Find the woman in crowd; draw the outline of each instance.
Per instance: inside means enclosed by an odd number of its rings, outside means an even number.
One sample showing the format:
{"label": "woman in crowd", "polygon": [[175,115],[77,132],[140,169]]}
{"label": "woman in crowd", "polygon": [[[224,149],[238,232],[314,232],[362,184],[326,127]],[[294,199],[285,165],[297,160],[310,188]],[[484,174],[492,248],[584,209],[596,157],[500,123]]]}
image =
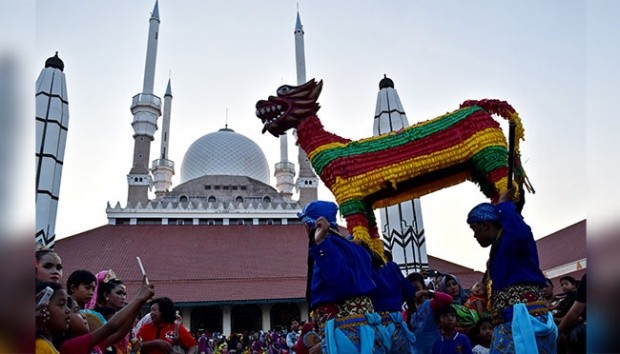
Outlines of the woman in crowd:
{"label": "woman in crowd", "polygon": [[174,346],[180,346],[185,350],[187,354],[196,354],[198,349],[198,343],[184,326],[176,321],[176,317],[174,309],[174,303],[167,297],[154,299],[151,303],[150,312],[151,322],[143,325],[137,333],[137,338],[142,340],[141,354],[151,354],[170,353]]}
{"label": "woman in crowd", "polygon": [[[87,319],[91,332],[104,325],[113,315],[127,304],[126,299],[126,288],[123,282],[116,275],[111,269],[99,272],[96,276],[97,282],[95,291],[95,295],[87,305],[84,313]],[[106,348],[105,353],[115,353],[128,354],[128,338],[124,337],[110,347]]]}
{"label": "woman in crowd", "polygon": [[61,259],[57,253],[50,249],[41,248],[35,251],[35,279],[40,282],[53,282],[61,284],[62,282],[63,268]]}
{"label": "woman in crowd", "polygon": [[454,304],[463,305],[466,301],[468,297],[467,293],[465,291],[461,285],[458,279],[455,275],[449,274],[444,274],[441,281],[439,290],[452,296],[453,300],[452,303]]}

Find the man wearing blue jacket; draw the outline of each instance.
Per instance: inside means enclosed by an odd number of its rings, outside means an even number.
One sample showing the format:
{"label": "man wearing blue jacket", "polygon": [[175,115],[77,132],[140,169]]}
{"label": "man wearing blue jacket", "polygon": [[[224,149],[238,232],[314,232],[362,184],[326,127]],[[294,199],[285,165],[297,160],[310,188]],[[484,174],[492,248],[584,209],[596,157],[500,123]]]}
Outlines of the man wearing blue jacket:
{"label": "man wearing blue jacket", "polygon": [[[365,249],[340,235],[336,221],[338,207],[335,203],[324,201],[312,201],[297,215],[304,223],[309,234],[309,266],[312,270],[310,277],[309,301],[313,319],[321,337],[322,341],[320,350],[328,354],[343,353],[385,353],[380,336],[372,322],[380,322],[380,317],[375,312],[369,295],[377,287],[372,278],[372,268],[371,257]],[[318,352],[319,348],[310,348],[310,353]]]}
{"label": "man wearing blue jacket", "polygon": [[491,346],[491,353],[557,353],[557,328],[543,298],[543,290],[546,284],[545,277],[540,269],[537,249],[531,229],[519,214],[513,201],[515,191],[512,187],[501,195],[497,204],[483,203],[473,208],[468,215],[467,221],[474,233],[474,237],[483,248],[491,246],[485,279],[490,307],[495,325]]}

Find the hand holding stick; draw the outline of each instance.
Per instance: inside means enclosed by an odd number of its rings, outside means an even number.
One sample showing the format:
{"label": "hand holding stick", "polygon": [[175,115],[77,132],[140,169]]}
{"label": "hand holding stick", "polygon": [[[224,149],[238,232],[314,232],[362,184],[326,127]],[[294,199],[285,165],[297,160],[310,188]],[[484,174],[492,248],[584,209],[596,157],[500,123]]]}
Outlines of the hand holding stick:
{"label": "hand holding stick", "polygon": [[149,285],[149,282],[147,276],[146,278],[146,273],[141,260],[139,256],[136,256],[137,261],[140,268],[142,274],[144,278],[144,281],[146,285]]}

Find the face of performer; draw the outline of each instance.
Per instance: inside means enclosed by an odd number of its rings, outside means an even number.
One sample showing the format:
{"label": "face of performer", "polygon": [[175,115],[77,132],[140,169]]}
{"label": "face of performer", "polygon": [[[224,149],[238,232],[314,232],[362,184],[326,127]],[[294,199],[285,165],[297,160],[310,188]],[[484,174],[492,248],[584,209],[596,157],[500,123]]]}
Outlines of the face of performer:
{"label": "face of performer", "polygon": [[485,248],[491,245],[495,239],[497,235],[497,231],[493,225],[493,224],[489,222],[484,221],[470,224],[470,228],[474,231],[474,237],[483,248]]}
{"label": "face of performer", "polygon": [[42,282],[50,282],[61,283],[62,276],[63,270],[62,262],[59,256],[55,253],[51,252],[43,255],[40,259],[35,262],[35,275],[36,279]]}
{"label": "face of performer", "polygon": [[118,284],[111,290],[107,297],[107,305],[115,310],[119,310],[124,307],[127,303],[126,298],[126,288],[124,284]]}

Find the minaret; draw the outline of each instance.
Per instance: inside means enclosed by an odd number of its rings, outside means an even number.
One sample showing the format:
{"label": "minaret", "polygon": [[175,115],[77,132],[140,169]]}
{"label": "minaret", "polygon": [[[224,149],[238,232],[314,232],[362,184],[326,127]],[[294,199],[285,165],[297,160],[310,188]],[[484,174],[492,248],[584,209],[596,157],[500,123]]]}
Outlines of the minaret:
{"label": "minaret", "polygon": [[290,200],[292,196],[295,183],[294,179],[295,177],[295,167],[294,163],[288,161],[288,143],[287,134],[286,132],[280,136],[280,143],[281,157],[280,162],[276,163],[274,175],[276,179],[276,188],[282,195],[286,199]]}
{"label": "minaret", "polygon": [[47,59],[45,63],[45,67],[41,72],[36,82],[36,191],[36,242],[47,248],[53,248],[55,239],[55,227],[60,186],[69,119],[68,100],[64,70],[64,64],[56,52],[55,56]]}
{"label": "minaret", "polygon": [[161,113],[161,99],[153,94],[156,58],[158,41],[158,33],[160,20],[157,1],[156,2],[150,20],[144,78],[143,91],[132,98],[131,112],[134,116],[132,124],[134,131],[134,144],[133,165],[127,177],[128,183],[128,204],[135,206],[139,203],[144,207],[148,201],[148,191],[151,185],[151,176],[149,172],[150,145],[157,127],[157,120]]}
{"label": "minaret", "polygon": [[[392,253],[394,262],[398,264],[403,272],[407,274],[428,268],[428,257],[426,252],[425,235],[422,219],[420,199],[416,199],[380,209],[380,217],[384,244]],[[384,134],[407,127],[409,124],[397,92],[394,87],[393,81],[384,75],[379,85],[373,131],[374,136]]]}
{"label": "minaret", "polygon": [[171,109],[172,98],[171,89],[171,83],[169,79],[164,97],[164,103],[161,138],[161,146],[159,158],[152,162],[153,185],[156,197],[164,196],[169,190],[169,189],[172,184],[172,177],[174,174],[174,162],[168,159],[168,155]]}
{"label": "minaret", "polygon": [[[299,147],[299,176],[296,183],[296,188],[300,191],[299,200],[300,204],[304,205],[311,201],[318,199],[318,179],[304,151]],[[299,11],[297,15],[295,31],[294,30],[295,40],[296,68],[297,74],[297,84],[300,85],[306,82],[305,52],[304,47],[304,33],[299,14]]]}
{"label": "minaret", "polygon": [[[279,137],[281,155],[280,162],[275,164],[274,175],[276,179],[276,187],[286,200],[291,198],[295,184],[294,177],[295,179],[295,167],[294,163],[288,161],[288,133],[286,132]],[[299,24],[299,14],[297,20]]]}

